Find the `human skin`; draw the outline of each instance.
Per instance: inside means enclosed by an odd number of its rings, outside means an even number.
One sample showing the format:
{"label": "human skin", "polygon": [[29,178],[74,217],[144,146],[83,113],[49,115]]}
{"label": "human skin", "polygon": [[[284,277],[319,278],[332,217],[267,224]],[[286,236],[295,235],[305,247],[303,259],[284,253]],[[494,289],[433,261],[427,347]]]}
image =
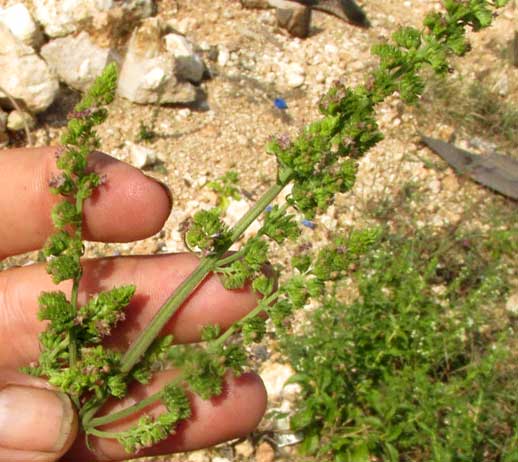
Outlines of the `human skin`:
{"label": "human skin", "polygon": [[[0,461],[68,461],[121,460],[130,457],[115,440],[90,439],[95,455],[86,448],[84,435],[78,432],[75,411],[67,398],[53,390],[44,380],[26,376],[18,372],[18,368],[38,359],[39,352],[38,335],[46,326],[37,319],[37,297],[41,291],[57,290],[41,263],[2,271],[0,275]],[[165,187],[136,169],[101,153],[93,153],[88,167],[106,177],[106,182],[85,203],[84,238],[91,241],[110,242],[128,242],[152,236],[161,229],[171,210],[172,200]],[[0,259],[41,248],[47,237],[54,231],[50,217],[51,207],[60,199],[49,192],[48,180],[58,172],[55,166],[55,148],[0,150]],[[126,310],[127,320],[114,331],[109,343],[112,347],[125,349],[157,311],[163,302],[197,264],[197,258],[190,254],[104,258],[86,261],[80,288],[80,301],[85,301],[89,295],[119,285],[131,283],[137,286],[136,294]],[[193,416],[178,426],[176,433],[155,447],[140,452],[138,456],[165,454],[202,448],[245,435],[255,428],[264,414],[267,394],[258,375],[248,373],[238,377],[227,375],[222,396],[206,401],[191,395]],[[250,290],[227,291],[216,277],[210,275],[189,298],[165,328],[163,333],[172,333],[177,343],[198,342],[202,325],[219,323],[223,329],[242,317],[256,305],[256,298]],[[173,370],[159,373],[148,386],[133,385],[126,399],[107,403],[101,412],[120,408],[140,400],[158,389],[178,372]],[[125,428],[138,420],[138,415],[119,424],[108,425],[102,428],[113,432]],[[69,280],[59,285],[59,290],[68,291],[72,285]],[[148,408],[151,413],[161,413],[161,405]],[[6,419],[5,415],[16,415],[16,419]]]}

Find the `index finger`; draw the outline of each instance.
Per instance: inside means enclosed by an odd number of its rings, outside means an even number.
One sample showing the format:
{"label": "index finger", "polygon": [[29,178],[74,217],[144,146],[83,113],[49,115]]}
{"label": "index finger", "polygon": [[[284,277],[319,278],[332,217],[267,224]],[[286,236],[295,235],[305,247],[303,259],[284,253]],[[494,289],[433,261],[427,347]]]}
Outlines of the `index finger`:
{"label": "index finger", "polygon": [[[90,155],[89,166],[93,171],[106,176],[106,182],[86,201],[84,211],[84,238],[88,240],[111,242],[127,242],[148,237],[159,231],[170,213],[172,201],[166,187],[157,181],[145,175],[139,170],[100,152],[95,152]],[[0,188],[0,259],[17,254],[41,248],[48,236],[53,233],[54,229],[50,216],[51,208],[61,199],[50,192],[48,183],[51,178],[59,172],[55,164],[55,148],[47,148],[8,149],[0,152],[0,170],[2,177]]]}

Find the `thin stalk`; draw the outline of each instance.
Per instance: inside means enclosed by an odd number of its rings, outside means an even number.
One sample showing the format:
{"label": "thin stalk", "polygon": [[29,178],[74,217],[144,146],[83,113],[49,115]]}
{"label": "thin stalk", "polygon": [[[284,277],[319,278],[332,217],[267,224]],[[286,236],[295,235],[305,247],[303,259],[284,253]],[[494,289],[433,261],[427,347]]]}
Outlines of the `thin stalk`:
{"label": "thin stalk", "polygon": [[[89,425],[84,429],[90,432],[90,428],[96,427],[110,423],[129,416],[139,411],[161,399],[163,395],[163,390],[153,394],[135,404],[117,412],[103,416],[94,418],[90,420]],[[265,307],[279,297],[280,292],[276,291],[268,297],[262,300],[254,310],[250,311],[247,315],[238,322],[234,324],[228,329],[218,338],[211,343],[211,346],[219,347],[222,344],[238,330],[242,327],[240,326],[249,319],[253,318],[266,308]],[[173,380],[170,383],[174,384],[182,381],[184,375],[180,374]]]}
{"label": "thin stalk", "polygon": [[98,430],[94,428],[92,428],[88,430],[87,434],[95,436],[102,438],[113,439],[117,439],[117,436],[118,438],[120,432],[109,432]]}
{"label": "thin stalk", "polygon": [[[71,305],[76,312],[78,308],[78,302],[79,286],[82,274],[83,271],[73,279],[73,284],[71,292]],[[80,240],[82,239],[82,222],[83,204],[84,200],[80,197],[77,197],[75,206],[78,214],[81,218],[79,223],[76,228],[75,233],[75,239]],[[69,352],[69,360],[70,366],[74,366],[77,361],[77,345],[75,337],[72,332],[70,337]],[[77,258],[79,261],[82,255],[78,255]]]}
{"label": "thin stalk", "polygon": [[[110,423],[129,416],[139,411],[161,399],[163,395],[163,391],[160,391],[151,395],[135,404],[117,412],[103,416],[94,418],[90,421],[89,426],[84,428],[89,432],[90,428],[96,427]],[[170,383],[177,383],[181,377],[179,377]]]}
{"label": "thin stalk", "polygon": [[[121,362],[121,372],[127,375],[144,354],[166,324],[187,298],[216,267],[223,254],[228,251],[231,244],[237,241],[244,232],[277,196],[287,183],[273,184],[236,224],[233,228],[231,234],[230,244],[216,253],[203,258],[196,269],[181,283],[156,314],[150,322],[131,345],[124,355]],[[93,417],[105,400],[103,400],[88,410],[83,417],[83,427],[89,427]],[[285,180],[289,182],[289,177]]]}
{"label": "thin stalk", "polygon": [[244,254],[244,249],[240,249],[240,250],[235,252],[230,255],[219,260],[218,259],[217,265],[218,267],[222,267],[230,264],[240,259]]}
{"label": "thin stalk", "polygon": [[276,299],[280,296],[280,292],[276,291],[268,297],[262,300],[257,306],[238,322],[235,323],[228,329],[219,337],[211,343],[210,347],[218,347],[222,344],[238,330],[241,328],[243,323],[250,319],[255,317],[262,311],[264,311],[266,306],[267,306]]}

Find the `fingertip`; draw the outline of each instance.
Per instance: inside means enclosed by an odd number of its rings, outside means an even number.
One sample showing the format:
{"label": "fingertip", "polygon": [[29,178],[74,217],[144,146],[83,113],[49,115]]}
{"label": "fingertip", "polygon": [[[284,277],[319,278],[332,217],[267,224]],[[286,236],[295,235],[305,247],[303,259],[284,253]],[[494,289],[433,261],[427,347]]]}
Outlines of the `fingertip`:
{"label": "fingertip", "polygon": [[140,170],[100,152],[96,152],[91,155],[90,162],[91,168],[105,178],[104,184],[96,190],[90,199],[85,203],[85,238],[99,241],[131,241],[146,238],[160,231],[169,216],[172,206],[172,196],[166,185],[151,177],[146,175]]}

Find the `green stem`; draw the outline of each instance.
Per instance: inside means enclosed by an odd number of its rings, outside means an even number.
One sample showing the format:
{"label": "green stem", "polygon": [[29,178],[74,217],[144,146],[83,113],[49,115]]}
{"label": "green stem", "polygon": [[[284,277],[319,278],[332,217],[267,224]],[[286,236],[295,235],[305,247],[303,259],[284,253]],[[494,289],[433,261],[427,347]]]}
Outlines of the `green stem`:
{"label": "green stem", "polygon": [[119,435],[120,432],[111,432],[101,431],[94,428],[90,428],[87,433],[89,435],[98,436],[96,437],[111,439],[117,439]]}
{"label": "green stem", "polygon": [[[94,418],[90,421],[89,426],[84,428],[88,433],[91,428],[96,427],[110,423],[129,416],[139,411],[161,399],[163,395],[163,391],[161,391],[151,395],[135,404],[117,412],[103,416]],[[177,377],[177,378],[171,382],[174,383],[179,382],[181,377]]]}
{"label": "green stem", "polygon": [[242,249],[240,250],[235,252],[230,255],[219,260],[218,259],[217,266],[219,268],[228,265],[240,259],[244,254],[244,250]]}
{"label": "green stem", "polygon": [[[76,228],[75,233],[75,239],[81,242],[82,238],[82,231],[83,225],[82,221],[83,205],[84,200],[78,196],[76,199],[76,210],[78,214],[81,218],[79,223]],[[78,308],[78,302],[79,286],[82,274],[82,269],[80,273],[73,280],[73,286],[71,292],[71,304],[76,312]],[[77,361],[77,344],[75,336],[71,331],[69,350],[69,362],[70,366],[74,366]],[[77,259],[80,260],[83,252],[80,253],[82,254],[77,256]]]}
{"label": "green stem", "polygon": [[[127,374],[141,358],[166,324],[176,312],[191,293],[200,285],[210,272],[216,268],[221,257],[227,251],[231,244],[237,241],[243,233],[278,195],[287,183],[276,183],[267,190],[263,195],[238,222],[232,229],[230,244],[216,253],[203,258],[196,269],[181,283],[156,314],[123,356],[121,364],[121,372]],[[87,410],[83,417],[83,427],[90,427],[92,418],[104,402],[104,400]],[[285,181],[289,181],[288,175]]]}
{"label": "green stem", "polygon": [[278,290],[266,298],[261,300],[257,306],[238,322],[235,323],[229,328],[219,337],[212,342],[209,348],[214,347],[218,347],[222,344],[238,330],[239,330],[246,321],[257,316],[261,311],[264,311],[267,306],[280,296],[280,292]]}
{"label": "green stem", "polygon": [[276,197],[289,182],[291,177],[287,177],[281,184],[277,183],[270,187],[243,217],[235,225],[232,230],[231,239],[232,243],[236,242],[244,232]]}

